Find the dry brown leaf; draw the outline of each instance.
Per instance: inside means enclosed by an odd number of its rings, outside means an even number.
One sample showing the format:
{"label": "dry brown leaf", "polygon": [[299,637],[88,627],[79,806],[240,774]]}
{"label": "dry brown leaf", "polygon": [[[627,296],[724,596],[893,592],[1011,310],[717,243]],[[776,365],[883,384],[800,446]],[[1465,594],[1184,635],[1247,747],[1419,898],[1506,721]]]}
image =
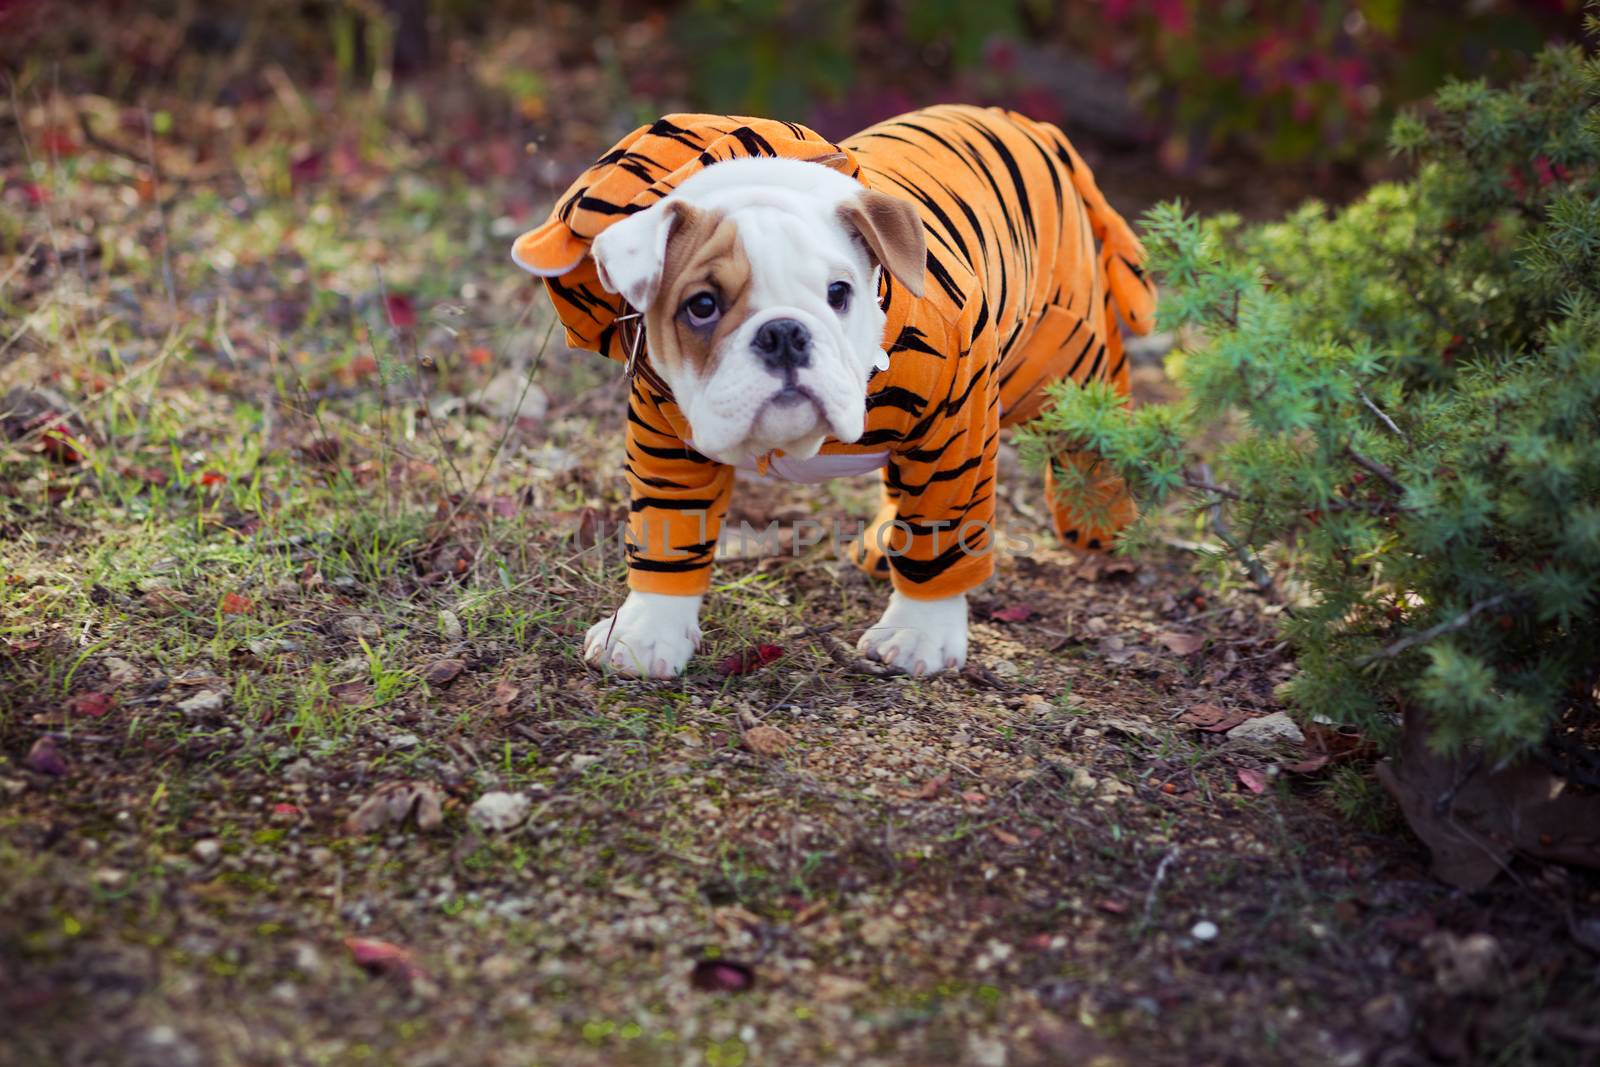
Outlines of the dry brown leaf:
{"label": "dry brown leaf", "polygon": [[1206,639],[1203,635],[1199,635],[1176,632],[1165,632],[1157,636],[1158,642],[1176,655],[1187,656],[1199,651],[1205,644]]}
{"label": "dry brown leaf", "polygon": [[758,755],[773,757],[781,755],[796,743],[796,739],[781,729],[765,725],[758,725],[747,730],[740,736],[744,747]]}
{"label": "dry brown leaf", "polygon": [[392,826],[402,825],[413,816],[417,828],[426,832],[442,823],[442,799],[437,789],[430,783],[404,780],[384,784],[377,789],[346,819],[346,831],[352,834],[363,835]]}
{"label": "dry brown leaf", "polygon": [[430,687],[442,687],[454,680],[466,667],[461,659],[446,658],[435,661],[424,668],[422,672],[422,678]]}

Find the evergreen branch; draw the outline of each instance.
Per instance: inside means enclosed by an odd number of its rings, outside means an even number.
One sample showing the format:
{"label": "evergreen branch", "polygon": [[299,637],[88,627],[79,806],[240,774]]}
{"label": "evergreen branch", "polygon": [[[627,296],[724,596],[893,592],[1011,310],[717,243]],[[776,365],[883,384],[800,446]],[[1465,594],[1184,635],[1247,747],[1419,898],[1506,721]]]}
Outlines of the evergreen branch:
{"label": "evergreen branch", "polygon": [[1383,481],[1394,491],[1401,494],[1405,493],[1405,486],[1399,481],[1390,468],[1357,452],[1352,448],[1347,446],[1345,452],[1348,458]]}
{"label": "evergreen branch", "polygon": [[1499,594],[1473,605],[1459,615],[1427,629],[1400,639],[1374,653],[1369,654],[1356,661],[1357,668],[1364,668],[1380,661],[1394,658],[1419,645],[1427,643],[1443,635],[1463,629],[1479,614],[1502,604],[1509,598],[1509,594]]}

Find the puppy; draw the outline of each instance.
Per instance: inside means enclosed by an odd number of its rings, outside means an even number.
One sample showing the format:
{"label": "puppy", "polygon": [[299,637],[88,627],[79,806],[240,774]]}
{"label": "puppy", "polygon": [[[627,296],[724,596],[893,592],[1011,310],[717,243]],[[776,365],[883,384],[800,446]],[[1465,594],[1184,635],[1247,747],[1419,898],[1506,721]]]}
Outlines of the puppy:
{"label": "puppy", "polygon": [[[1125,396],[1129,381],[1116,317],[1141,334],[1152,325],[1156,293],[1141,272],[1142,248],[1059,129],[1010,112],[943,105],[888,120],[836,145],[793,123],[706,115],[673,115],[632,133],[576,180],[543,226],[518,238],[512,257],[542,278],[573,343],[627,363],[632,380],[626,447],[631,503],[628,597],[615,614],[593,625],[585,640],[585,657],[627,674],[665,678],[680,674],[700,640],[698,614],[735,473],[800,481],[880,471],[883,506],[851,547],[856,564],[894,583],[887,609],[859,641],[862,654],[915,675],[962,667],[967,651],[967,593],[991,575],[999,430],[1037,416],[1054,382],[1108,381]],[[1135,513],[1123,485],[1088,452],[1056,455],[1045,475],[1057,535],[1077,550],[1102,551]],[[1070,468],[1070,493],[1056,492],[1056,472]]]}

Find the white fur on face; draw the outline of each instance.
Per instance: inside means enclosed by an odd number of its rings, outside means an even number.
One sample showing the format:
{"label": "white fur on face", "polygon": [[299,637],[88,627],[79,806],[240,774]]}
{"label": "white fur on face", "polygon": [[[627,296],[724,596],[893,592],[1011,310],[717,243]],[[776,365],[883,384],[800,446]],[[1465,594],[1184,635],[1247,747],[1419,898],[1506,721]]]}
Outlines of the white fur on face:
{"label": "white fur on face", "polygon": [[[705,364],[657,364],[692,429],[695,449],[715,459],[732,464],[779,448],[798,459],[813,456],[828,436],[849,444],[864,431],[866,382],[874,367],[887,365],[883,345],[885,317],[878,305],[878,273],[867,250],[840,218],[839,206],[861,195],[861,184],[824,166],[799,161],[761,158],[719,162],[687,180],[666,200],[606,230],[594,244],[602,279],[643,298],[662,273],[667,241],[660,236],[677,200],[731,220],[750,267],[750,283],[742,304],[743,320],[727,331]],[[791,370],[792,379],[767,367],[752,345],[761,326],[778,319],[793,319],[810,331],[809,365]],[[828,305],[828,286],[841,281],[851,285],[851,297],[843,314]],[[810,399],[795,400],[794,389]]]}

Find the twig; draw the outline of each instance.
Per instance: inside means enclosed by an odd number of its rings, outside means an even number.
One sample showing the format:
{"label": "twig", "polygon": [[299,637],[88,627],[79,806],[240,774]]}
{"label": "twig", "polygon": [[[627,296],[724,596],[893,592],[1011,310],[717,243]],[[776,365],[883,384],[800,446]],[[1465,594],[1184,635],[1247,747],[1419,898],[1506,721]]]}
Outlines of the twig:
{"label": "twig", "polygon": [[[171,257],[171,243],[165,205],[161,199],[161,176],[158,168],[152,166],[152,193],[161,230],[162,273],[171,312],[175,318],[178,310],[174,275]],[[147,146],[153,160],[154,157],[153,120],[147,105],[143,108]]]}
{"label": "twig", "polygon": [[1173,845],[1163,856],[1158,865],[1151,884],[1147,892],[1141,925],[1146,927],[1150,923],[1157,900],[1159,890],[1166,876],[1169,867],[1176,860],[1180,853],[1179,845]]}
{"label": "twig", "polygon": [[[147,137],[148,155],[141,155],[135,150],[102,135],[93,128],[87,113],[80,111],[76,114],[79,127],[86,142],[99,149],[124,158],[149,169],[154,178],[176,185],[194,185],[210,183],[226,173],[222,168],[200,174],[173,174],[165,172],[156,160],[151,139]],[[149,130],[147,113],[147,135]]]}
{"label": "twig", "polygon": [[1398,479],[1390,468],[1357,452],[1352,448],[1347,446],[1345,450],[1347,457],[1360,466],[1381,479],[1394,491],[1401,494],[1405,493],[1405,487]]}
{"label": "twig", "polygon": [[1500,605],[1508,599],[1509,594],[1499,594],[1473,605],[1457,616],[1427,629],[1400,639],[1380,650],[1363,657],[1356,662],[1357,668],[1363,668],[1380,661],[1394,658],[1419,645],[1427,643],[1440,636],[1465,628],[1477,615]]}
{"label": "twig", "polygon": [[1357,386],[1358,394],[1366,406],[1390,431],[1403,440],[1407,440],[1406,436],[1389,416],[1373,402],[1365,391]]}
{"label": "twig", "polygon": [[[1257,556],[1233,536],[1222,517],[1221,498],[1211,500],[1209,507],[1209,523],[1212,533],[1227,546],[1244,567],[1259,591],[1273,601],[1278,600],[1275,583]],[[1202,463],[1199,467],[1200,475],[1205,483],[1212,484],[1213,478],[1209,465]]]}

